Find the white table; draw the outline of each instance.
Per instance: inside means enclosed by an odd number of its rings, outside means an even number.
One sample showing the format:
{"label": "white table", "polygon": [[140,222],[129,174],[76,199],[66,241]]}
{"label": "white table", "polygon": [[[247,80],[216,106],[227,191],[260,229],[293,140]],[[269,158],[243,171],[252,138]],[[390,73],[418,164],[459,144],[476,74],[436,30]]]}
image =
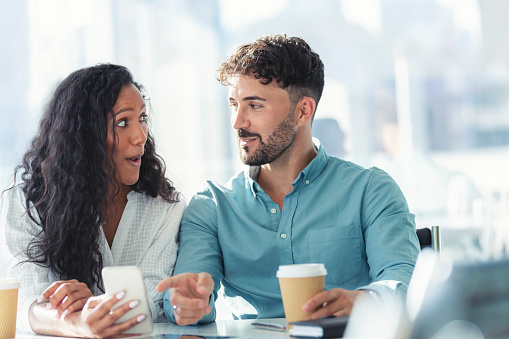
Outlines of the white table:
{"label": "white table", "polygon": [[[280,339],[285,339],[289,338],[288,330],[283,332],[261,329],[255,327],[250,324],[256,321],[268,323],[267,322],[280,324],[286,326],[286,320],[283,318],[275,318],[277,319],[239,320],[219,320],[210,324],[191,326],[179,326],[171,323],[159,324],[154,324],[154,330],[151,335],[137,336],[128,338],[178,339],[180,335],[200,336],[204,337],[211,336],[224,336],[240,338],[245,338]],[[64,337],[56,337],[16,333],[16,339],[32,339],[57,338],[61,339]]]}

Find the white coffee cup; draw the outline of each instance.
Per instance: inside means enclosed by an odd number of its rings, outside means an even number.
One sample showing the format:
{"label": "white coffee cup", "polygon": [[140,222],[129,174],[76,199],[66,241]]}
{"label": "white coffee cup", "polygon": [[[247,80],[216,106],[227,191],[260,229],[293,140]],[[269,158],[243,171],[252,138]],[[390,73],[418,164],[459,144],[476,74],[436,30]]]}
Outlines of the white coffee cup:
{"label": "white coffee cup", "polygon": [[280,265],[277,274],[279,281],[285,313],[285,316],[288,323],[305,319],[309,315],[316,311],[316,309],[306,313],[302,309],[303,304],[318,293],[324,290],[325,282],[325,278],[327,272],[323,264],[296,264],[292,265]]}

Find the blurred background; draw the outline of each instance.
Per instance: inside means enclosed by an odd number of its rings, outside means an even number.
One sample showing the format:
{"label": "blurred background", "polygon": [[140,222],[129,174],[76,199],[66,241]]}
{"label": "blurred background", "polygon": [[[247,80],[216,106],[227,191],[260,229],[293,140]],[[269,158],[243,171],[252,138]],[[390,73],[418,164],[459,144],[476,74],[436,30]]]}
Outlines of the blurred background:
{"label": "blurred background", "polygon": [[326,74],[325,90],[312,129],[329,153],[366,166],[378,166],[393,176],[406,195],[411,211],[416,214],[417,227],[441,225],[443,253],[461,259],[504,256],[509,245],[509,62],[509,1],[504,0],[177,0],[0,0],[0,183],[3,190],[12,182],[13,169],[20,161],[29,141],[37,131],[39,117],[49,97],[59,82],[74,70],[99,63],[110,62],[125,65],[146,88],[150,97],[152,128],[159,151],[167,163],[167,175],[189,200],[207,178],[223,183],[242,168],[229,115],[226,90],[215,78],[218,65],[236,47],[266,34],[284,33],[305,38],[324,61]]}

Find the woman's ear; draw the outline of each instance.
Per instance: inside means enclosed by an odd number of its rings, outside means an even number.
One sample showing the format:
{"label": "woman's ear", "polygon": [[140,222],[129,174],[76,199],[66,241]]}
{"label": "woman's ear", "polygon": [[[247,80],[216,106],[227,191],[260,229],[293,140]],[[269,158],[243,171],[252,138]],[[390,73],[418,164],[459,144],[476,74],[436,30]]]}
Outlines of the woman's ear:
{"label": "woman's ear", "polygon": [[306,125],[307,122],[310,121],[313,116],[316,105],[314,99],[310,97],[306,97],[302,99],[301,99],[297,105],[296,108],[297,112],[296,115],[297,121],[297,125],[302,126]]}

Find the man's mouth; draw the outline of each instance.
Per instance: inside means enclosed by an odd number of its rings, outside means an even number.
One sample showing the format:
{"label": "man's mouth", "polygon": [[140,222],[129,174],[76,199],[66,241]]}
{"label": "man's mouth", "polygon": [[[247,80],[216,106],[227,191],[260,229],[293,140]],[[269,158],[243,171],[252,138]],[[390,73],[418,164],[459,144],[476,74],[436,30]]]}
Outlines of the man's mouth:
{"label": "man's mouth", "polygon": [[247,146],[251,143],[259,139],[261,144],[261,137],[262,136],[257,133],[252,133],[242,129],[238,130],[238,135],[239,145],[242,147]]}
{"label": "man's mouth", "polygon": [[257,140],[257,138],[239,138],[239,144],[241,147],[246,146],[253,142]]}

